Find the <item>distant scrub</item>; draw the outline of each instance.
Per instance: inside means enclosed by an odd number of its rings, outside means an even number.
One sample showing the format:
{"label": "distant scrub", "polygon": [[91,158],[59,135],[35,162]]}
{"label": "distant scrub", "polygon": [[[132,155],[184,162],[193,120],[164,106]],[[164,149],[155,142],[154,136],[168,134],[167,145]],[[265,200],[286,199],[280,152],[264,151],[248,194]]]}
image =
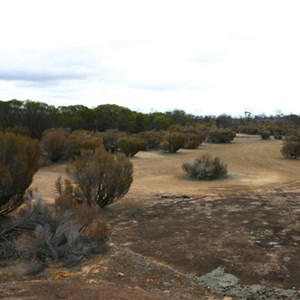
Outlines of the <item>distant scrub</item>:
{"label": "distant scrub", "polygon": [[164,138],[162,142],[160,144],[160,148],[165,152],[170,153],[174,153],[178,151],[180,149],[184,147],[185,140],[184,138],[184,134],[179,132],[170,132],[166,133]]}
{"label": "distant scrub", "polygon": [[163,133],[160,131],[143,131],[138,133],[138,136],[147,142],[146,147],[144,150],[154,150],[159,149],[159,146],[163,138]]}
{"label": "distant scrub", "polygon": [[144,140],[140,138],[132,136],[127,136],[129,137],[122,137],[118,139],[117,143],[118,151],[122,152],[123,153],[128,157],[133,157],[141,150],[145,149],[147,145],[147,142]]}
{"label": "distant scrub", "polygon": [[285,159],[298,159],[296,158],[300,157],[300,140],[285,140],[281,149],[281,153]]}
{"label": "distant scrub", "polygon": [[184,162],[182,166],[182,169],[187,173],[188,177],[203,180],[208,180],[215,179],[223,177],[228,174],[227,173],[227,166],[223,163],[219,157],[213,157],[208,154],[204,154],[206,155],[203,155],[199,158],[192,160]]}
{"label": "distant scrub", "polygon": [[265,128],[261,130],[260,129],[259,133],[261,137],[263,140],[267,140],[270,139],[271,133],[268,129]]}
{"label": "distant scrub", "polygon": [[233,131],[225,129],[211,129],[208,134],[206,141],[210,143],[230,143],[236,136],[236,135]]}
{"label": "distant scrub", "polygon": [[24,201],[24,194],[31,183],[34,175],[39,168],[40,164],[41,149],[38,141],[22,135],[18,135],[10,132],[0,132],[0,215],[6,214],[12,211],[21,205]]}

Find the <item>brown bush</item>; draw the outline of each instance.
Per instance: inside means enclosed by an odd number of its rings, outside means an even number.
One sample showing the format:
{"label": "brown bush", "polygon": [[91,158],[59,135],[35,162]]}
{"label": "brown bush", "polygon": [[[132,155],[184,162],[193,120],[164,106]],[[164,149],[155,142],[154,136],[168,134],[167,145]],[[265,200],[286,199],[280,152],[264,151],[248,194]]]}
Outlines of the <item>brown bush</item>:
{"label": "brown bush", "polygon": [[300,140],[296,140],[290,139],[286,140],[285,140],[282,147],[280,151],[284,158],[289,159],[298,159],[296,158],[300,157]]}
{"label": "brown bush", "polygon": [[219,157],[213,157],[208,154],[204,154],[206,155],[203,155],[199,158],[189,161],[184,162],[182,166],[182,168],[187,174],[190,178],[200,179],[204,180],[208,180],[215,179],[223,177],[228,174],[227,173],[227,166],[223,164],[223,163]]}
{"label": "brown bush", "polygon": [[90,151],[83,151],[80,157],[77,158],[68,164],[67,169],[67,173],[81,191],[87,204],[97,203],[101,208],[112,203],[117,199],[125,195],[128,191],[133,180],[133,168],[132,164],[128,158],[122,155],[114,155],[110,153],[101,151],[97,151],[94,153]]}
{"label": "brown bush", "polygon": [[236,134],[230,130],[224,129],[211,129],[208,134],[206,141],[212,143],[230,143],[236,136]]}
{"label": "brown bush", "polygon": [[162,141],[163,137],[163,133],[162,132],[152,131],[142,131],[144,132],[139,132],[138,135],[141,138],[146,141],[147,145],[145,149],[143,150],[152,150],[159,149],[159,146]]}
{"label": "brown bush", "polygon": [[174,153],[178,151],[179,149],[184,147],[185,139],[183,134],[179,132],[171,132],[166,134],[164,139],[160,144],[160,148],[165,152]]}
{"label": "brown bush", "polygon": [[123,137],[125,137],[128,135],[124,132],[120,132],[119,130],[115,129],[109,129],[105,131],[100,133],[99,133],[103,141],[103,145],[106,151],[109,152],[113,153],[117,151],[118,147],[118,140]]}
{"label": "brown bush", "polygon": [[24,195],[26,190],[30,185],[32,181],[34,173],[39,169],[39,165],[41,153],[40,145],[37,141],[25,136],[16,134],[9,132],[0,132],[0,215],[6,214],[14,210],[24,202]]}
{"label": "brown bush", "polygon": [[127,136],[129,137],[123,137],[118,139],[117,146],[118,144],[118,150],[123,153],[128,157],[133,157],[141,150],[146,148],[147,143],[143,140],[139,138],[131,136]]}
{"label": "brown bush", "polygon": [[68,137],[66,141],[66,145],[67,149],[68,157],[74,158],[79,155],[80,155],[81,150],[90,150],[94,151],[97,149],[103,149],[104,151],[103,145],[103,141],[100,134],[98,133],[91,132],[84,130],[74,130]]}
{"label": "brown bush", "polygon": [[67,130],[63,128],[53,128],[44,131],[42,137],[41,141],[42,147],[44,151],[52,162],[55,162],[62,158],[65,154],[66,150],[66,141],[68,134],[69,134]]}

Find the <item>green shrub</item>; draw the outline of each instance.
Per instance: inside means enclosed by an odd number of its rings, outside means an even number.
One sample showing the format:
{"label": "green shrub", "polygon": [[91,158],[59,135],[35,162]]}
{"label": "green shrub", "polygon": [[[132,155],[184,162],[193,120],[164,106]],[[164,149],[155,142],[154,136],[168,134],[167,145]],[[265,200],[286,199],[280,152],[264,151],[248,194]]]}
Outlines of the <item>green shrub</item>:
{"label": "green shrub", "polygon": [[70,162],[67,167],[67,173],[80,190],[85,200],[88,204],[97,203],[102,208],[112,203],[117,199],[123,197],[128,191],[133,180],[133,166],[129,159],[123,155],[116,155],[103,151],[97,150],[95,153],[91,151],[82,151],[81,156]]}
{"label": "green shrub", "polygon": [[204,154],[206,155],[203,155],[199,158],[193,160],[187,161],[183,163],[182,168],[187,174],[190,178],[192,178],[204,180],[208,180],[215,179],[223,177],[228,174],[227,173],[227,166],[223,164],[223,163],[219,157],[212,157],[208,154]]}
{"label": "green shrub", "polygon": [[211,130],[210,130],[206,139],[207,142],[214,143],[230,143],[236,136],[237,135],[233,132],[229,130],[223,129],[213,129]]}
{"label": "green shrub", "polygon": [[285,140],[281,149],[281,153],[285,159],[298,159],[296,158],[300,157],[300,142],[299,140],[295,140],[289,139],[291,140]]}
{"label": "green shrub", "polygon": [[128,157],[133,157],[141,150],[146,148],[147,143],[143,140],[139,138],[130,136],[126,137],[123,137],[118,139],[117,146],[118,144],[118,150],[123,153]]}
{"label": "green shrub", "polygon": [[185,139],[183,134],[179,132],[171,132],[166,134],[164,140],[160,143],[160,147],[164,152],[173,153],[177,152],[180,149],[184,147]]}
{"label": "green shrub", "polygon": [[53,128],[44,131],[42,137],[41,142],[43,150],[46,154],[49,159],[53,162],[55,162],[62,158],[65,154],[66,150],[66,140],[68,135],[68,131],[66,129],[62,128]]}
{"label": "green shrub", "polygon": [[0,132],[0,215],[4,215],[14,210],[24,202],[24,194],[31,183],[34,175],[39,168],[41,152],[39,142],[23,135],[17,135],[10,132]]}
{"label": "green shrub", "polygon": [[94,151],[99,148],[103,150],[103,141],[99,133],[90,132],[85,130],[75,130],[67,137],[66,142],[66,146],[68,157],[74,158],[79,155],[80,155],[81,150],[90,150]]}

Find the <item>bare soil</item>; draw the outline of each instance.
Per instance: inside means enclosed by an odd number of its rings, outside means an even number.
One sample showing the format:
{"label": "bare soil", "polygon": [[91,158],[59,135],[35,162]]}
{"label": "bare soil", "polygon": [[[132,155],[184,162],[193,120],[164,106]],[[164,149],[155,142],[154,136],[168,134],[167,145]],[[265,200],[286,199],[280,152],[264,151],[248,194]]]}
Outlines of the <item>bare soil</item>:
{"label": "bare soil", "polygon": [[[80,267],[70,270],[61,270],[58,265],[52,266],[36,278],[23,278],[22,273],[22,263],[16,262],[12,266],[0,269],[0,298],[9,299],[81,299],[93,297],[97,299],[221,299],[225,296],[232,296],[236,299],[247,299],[241,294],[239,295],[227,287],[220,292],[201,281],[202,276],[220,267],[237,277],[241,286],[245,287],[261,285],[268,291],[263,295],[253,294],[252,299],[290,299],[278,294],[270,294],[273,289],[281,289],[295,291],[294,299],[298,299],[297,292],[300,288],[300,218],[300,161],[284,160],[280,153],[282,142],[275,140],[264,141],[255,136],[239,135],[231,144],[203,144],[196,150],[180,150],[175,154],[169,155],[158,152],[140,152],[132,160],[134,167],[134,181],[128,194],[117,202],[103,210],[102,214],[107,218],[112,230],[112,237],[107,251],[87,260]],[[221,157],[228,166],[229,174],[227,178],[214,181],[199,181],[187,179],[181,168],[182,163],[186,160],[195,158],[205,152]],[[44,199],[51,203],[55,196],[54,182],[58,176],[64,176],[65,164],[57,164],[47,167],[41,168],[35,176],[32,186],[37,188]]]}

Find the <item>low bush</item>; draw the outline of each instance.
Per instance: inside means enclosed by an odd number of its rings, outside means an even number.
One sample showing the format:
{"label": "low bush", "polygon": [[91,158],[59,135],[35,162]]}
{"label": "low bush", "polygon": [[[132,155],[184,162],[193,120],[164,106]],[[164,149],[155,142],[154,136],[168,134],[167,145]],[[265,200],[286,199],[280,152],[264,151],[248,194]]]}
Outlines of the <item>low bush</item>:
{"label": "low bush", "polygon": [[160,143],[160,147],[164,152],[173,153],[177,152],[180,149],[184,147],[185,139],[183,134],[179,132],[171,132],[166,134],[164,140]]}
{"label": "low bush", "polygon": [[300,140],[296,140],[289,139],[285,140],[281,149],[281,153],[285,159],[298,159],[296,158],[300,157]]}
{"label": "low bush", "polygon": [[145,149],[142,150],[155,150],[159,149],[160,144],[163,138],[163,136],[162,132],[152,131],[142,131],[144,132],[139,132],[138,135],[141,139],[145,140],[147,144]]}
{"label": "low bush", "polygon": [[82,151],[81,155],[69,163],[67,167],[67,173],[72,181],[76,184],[86,202],[89,204],[97,203],[102,208],[112,203],[116,200],[124,196],[128,191],[133,180],[133,166],[129,159],[123,155],[116,155],[103,151],[97,150],[96,152],[88,151]]}
{"label": "low bush", "polygon": [[109,152],[114,153],[117,151],[118,147],[118,141],[119,139],[127,136],[128,135],[124,132],[120,132],[119,130],[115,129],[109,129],[105,131],[100,133],[99,134],[103,141],[103,145],[106,151]]}
{"label": "low bush", "polygon": [[188,177],[197,179],[208,180],[215,179],[223,177],[228,174],[227,173],[227,166],[223,163],[219,157],[213,157],[208,154],[204,154],[206,155],[203,155],[199,158],[192,160],[184,162],[182,166],[182,169],[187,173]]}
{"label": "low bush", "polygon": [[6,214],[12,211],[21,205],[24,201],[24,194],[31,183],[34,175],[39,168],[41,152],[40,146],[38,141],[22,135],[18,135],[10,132],[0,132],[0,215]]}
{"label": "low bush", "polygon": [[267,140],[270,139],[271,133],[268,129],[263,129],[259,131],[259,133],[261,137],[263,140]]}
{"label": "low bush", "polygon": [[28,261],[29,268],[26,275],[33,275],[40,272],[50,263],[62,261],[64,266],[70,267],[78,264],[90,254],[99,252],[103,247],[109,236],[109,230],[105,220],[95,220],[86,226],[81,222],[81,220],[72,209],[62,210],[51,212],[46,204],[40,199],[36,201],[33,201],[19,212],[14,220],[11,221],[0,233],[0,259],[21,258]]}
{"label": "low bush", "polygon": [[69,134],[67,130],[63,128],[53,128],[44,131],[42,137],[41,142],[43,150],[46,154],[50,161],[55,162],[59,160],[65,155],[66,149],[66,141],[68,134]]}
{"label": "low bush", "polygon": [[118,151],[119,151],[123,153],[128,157],[133,157],[141,150],[146,148],[147,144],[143,139],[131,136],[127,136],[129,137],[125,137],[119,138],[117,143]]}
{"label": "low bush", "polygon": [[210,130],[206,139],[207,142],[214,143],[230,143],[236,136],[236,134],[230,130],[224,129],[214,129]]}

